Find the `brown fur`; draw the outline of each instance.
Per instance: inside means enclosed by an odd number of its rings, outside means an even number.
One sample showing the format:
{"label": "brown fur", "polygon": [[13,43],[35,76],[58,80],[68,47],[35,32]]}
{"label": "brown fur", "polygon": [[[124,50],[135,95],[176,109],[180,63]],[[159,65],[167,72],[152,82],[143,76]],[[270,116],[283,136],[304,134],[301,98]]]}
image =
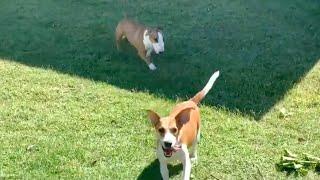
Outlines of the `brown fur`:
{"label": "brown fur", "polygon": [[138,51],[138,55],[149,65],[151,62],[152,64],[151,57],[146,55],[146,51],[145,46],[143,42],[143,35],[146,29],[147,30],[148,30],[149,37],[151,42],[156,42],[156,41],[158,37],[157,33],[159,31],[156,29],[147,28],[147,27],[134,21],[133,21],[126,18],[119,22],[116,28],[115,37],[116,35],[116,44],[119,51],[120,47],[120,42],[123,38],[127,38],[130,44],[134,46],[137,50]]}
{"label": "brown fur", "polygon": [[197,136],[197,134],[200,128],[200,112],[196,102],[194,102],[191,98],[191,100],[180,103],[175,106],[169,115],[169,116],[161,118],[158,114],[150,110],[148,111],[149,113],[149,117],[151,120],[157,132],[161,135],[165,134],[158,130],[163,129],[166,131],[164,132],[169,131],[173,129],[173,128],[177,128],[177,133],[172,133],[175,134],[177,138],[178,137],[179,142],[183,144],[186,144],[188,147],[192,145]]}

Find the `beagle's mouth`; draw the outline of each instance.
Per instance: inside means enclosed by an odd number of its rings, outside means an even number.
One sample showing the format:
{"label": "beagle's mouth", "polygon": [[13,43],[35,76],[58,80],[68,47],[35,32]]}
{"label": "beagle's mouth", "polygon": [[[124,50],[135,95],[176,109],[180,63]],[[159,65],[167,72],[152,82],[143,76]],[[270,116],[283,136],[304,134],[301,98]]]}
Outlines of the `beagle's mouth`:
{"label": "beagle's mouth", "polygon": [[173,153],[181,149],[181,146],[173,146],[175,147],[166,148],[162,146],[162,147],[164,154],[165,157],[171,157]]}

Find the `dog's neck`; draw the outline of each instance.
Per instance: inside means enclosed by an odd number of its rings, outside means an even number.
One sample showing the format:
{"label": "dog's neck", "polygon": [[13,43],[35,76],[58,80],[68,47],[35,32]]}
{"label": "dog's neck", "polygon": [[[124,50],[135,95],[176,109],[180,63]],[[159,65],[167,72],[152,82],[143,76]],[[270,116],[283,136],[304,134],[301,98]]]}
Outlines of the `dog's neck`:
{"label": "dog's neck", "polygon": [[147,35],[147,31],[149,30],[145,30],[143,34],[143,43],[145,47],[145,50],[150,51],[154,50],[153,49],[152,42],[150,40],[149,35]]}

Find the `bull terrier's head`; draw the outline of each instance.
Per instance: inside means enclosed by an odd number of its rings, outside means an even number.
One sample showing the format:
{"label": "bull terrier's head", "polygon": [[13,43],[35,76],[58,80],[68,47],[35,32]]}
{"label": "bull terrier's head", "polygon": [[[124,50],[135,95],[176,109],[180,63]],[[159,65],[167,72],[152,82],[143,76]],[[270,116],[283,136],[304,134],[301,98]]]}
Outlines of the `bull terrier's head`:
{"label": "bull terrier's head", "polygon": [[144,34],[144,43],[146,47],[152,47],[156,54],[158,54],[164,52],[164,42],[163,35],[162,31],[158,28],[154,28],[156,29],[147,29]]}

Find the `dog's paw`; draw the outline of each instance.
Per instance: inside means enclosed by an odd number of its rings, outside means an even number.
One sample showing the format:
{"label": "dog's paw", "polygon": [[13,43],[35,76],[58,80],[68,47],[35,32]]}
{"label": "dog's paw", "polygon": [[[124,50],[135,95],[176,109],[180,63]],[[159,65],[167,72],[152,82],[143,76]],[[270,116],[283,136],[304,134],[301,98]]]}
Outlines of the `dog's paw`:
{"label": "dog's paw", "polygon": [[152,71],[157,69],[155,65],[152,63],[151,63],[148,65],[150,70],[152,70]]}

